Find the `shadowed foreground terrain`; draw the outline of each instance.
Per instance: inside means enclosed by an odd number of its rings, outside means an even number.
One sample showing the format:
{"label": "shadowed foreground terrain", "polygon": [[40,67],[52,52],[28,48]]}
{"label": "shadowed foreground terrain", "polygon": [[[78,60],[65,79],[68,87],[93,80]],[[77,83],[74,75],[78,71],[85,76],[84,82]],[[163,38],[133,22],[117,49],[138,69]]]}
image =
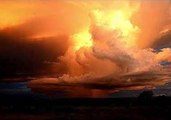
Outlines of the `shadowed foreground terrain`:
{"label": "shadowed foreground terrain", "polygon": [[171,119],[171,114],[170,116],[171,108],[171,98],[165,96],[150,98],[59,98],[39,96],[27,95],[20,95],[16,96],[10,95],[6,95],[0,94],[0,120],[56,120],[148,120],[146,119],[153,120],[167,120]]}

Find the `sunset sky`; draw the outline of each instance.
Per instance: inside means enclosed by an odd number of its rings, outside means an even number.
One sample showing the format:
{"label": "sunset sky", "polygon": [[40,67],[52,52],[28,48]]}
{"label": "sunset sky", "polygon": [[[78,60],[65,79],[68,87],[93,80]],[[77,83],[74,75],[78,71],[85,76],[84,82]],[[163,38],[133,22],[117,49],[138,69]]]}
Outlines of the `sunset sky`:
{"label": "sunset sky", "polygon": [[104,96],[127,90],[134,90],[155,89],[169,84],[171,77],[171,2],[168,0],[97,0],[12,0],[0,0],[0,86],[3,82],[10,84],[16,82],[27,82],[27,87],[33,91],[46,94],[61,93],[67,96],[88,97]]}

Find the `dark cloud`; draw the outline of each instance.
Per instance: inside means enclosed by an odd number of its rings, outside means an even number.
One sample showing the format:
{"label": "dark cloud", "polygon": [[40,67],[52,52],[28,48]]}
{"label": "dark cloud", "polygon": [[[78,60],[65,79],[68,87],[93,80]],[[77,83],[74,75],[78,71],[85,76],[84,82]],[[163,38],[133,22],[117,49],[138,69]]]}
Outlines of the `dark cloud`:
{"label": "dark cloud", "polygon": [[74,78],[65,76],[60,78],[45,78],[33,80],[29,82],[29,86],[33,91],[42,93],[47,94],[54,94],[58,92],[68,95],[72,97],[80,97],[79,95],[91,97],[93,97],[95,91],[95,94],[98,90],[98,95],[94,97],[100,97],[123,90],[132,90],[149,89],[153,89],[155,85],[156,86],[160,86],[163,85],[163,82],[169,81],[171,77],[170,73],[169,71],[157,72],[153,72],[155,71],[151,72],[145,72],[131,73],[119,76],[113,75],[111,75],[99,78],[95,76],[88,76],[76,77]]}
{"label": "dark cloud", "polygon": [[67,44],[68,40],[68,36],[62,35],[53,37],[37,38],[33,38],[29,36],[36,34],[35,33],[39,32],[38,28],[36,27],[37,21],[30,21],[28,22],[17,26],[6,28],[0,31],[0,77],[7,77],[19,75],[20,76],[27,74],[29,75],[44,74],[49,72],[48,69],[50,69],[52,62],[56,62],[58,57],[63,55],[67,49],[68,45]]}
{"label": "dark cloud", "polygon": [[153,43],[152,47],[154,47],[156,49],[169,48],[171,48],[171,30],[167,30],[169,31],[162,33],[162,35]]}

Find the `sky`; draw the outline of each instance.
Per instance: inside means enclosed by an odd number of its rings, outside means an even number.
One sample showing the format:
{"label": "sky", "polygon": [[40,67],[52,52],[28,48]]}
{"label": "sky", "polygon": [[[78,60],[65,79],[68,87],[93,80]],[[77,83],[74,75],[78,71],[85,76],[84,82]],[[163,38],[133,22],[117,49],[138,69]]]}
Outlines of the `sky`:
{"label": "sky", "polygon": [[40,92],[45,94],[62,93],[67,96],[86,97],[99,97],[117,93],[124,90],[134,90],[155,89],[170,82],[171,78],[171,13],[171,4],[169,0],[158,0],[154,1],[140,0],[92,0],[94,1],[86,0],[81,1],[79,0],[51,0],[47,1],[43,0],[0,0],[0,75],[0,82],[7,82],[10,84],[14,82],[28,82],[28,85],[31,90]]}

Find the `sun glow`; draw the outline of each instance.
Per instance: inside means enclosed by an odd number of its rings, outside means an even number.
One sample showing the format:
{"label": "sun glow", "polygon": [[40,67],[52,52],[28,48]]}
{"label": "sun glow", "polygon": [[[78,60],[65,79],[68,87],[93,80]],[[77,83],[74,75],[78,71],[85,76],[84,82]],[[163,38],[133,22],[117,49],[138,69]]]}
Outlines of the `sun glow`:
{"label": "sun glow", "polygon": [[132,23],[131,18],[133,14],[133,11],[126,10],[124,9],[114,10],[104,11],[97,9],[98,10],[94,10],[93,12],[95,19],[96,25],[101,26],[101,25],[104,26],[109,29],[114,31],[118,33],[118,34],[122,39],[122,40],[126,45],[127,47],[131,47],[136,45],[137,36],[140,30],[137,26]]}
{"label": "sun glow", "polygon": [[133,25],[133,24],[130,19],[131,19],[130,13],[129,15],[126,11],[116,11],[112,17],[112,19],[109,25],[114,29],[118,31],[120,31],[118,32],[122,35],[121,36],[126,38],[127,39],[123,39],[126,44],[129,47],[134,46],[136,45],[135,41],[136,43],[136,37],[138,36],[136,36],[139,31],[139,28],[137,26]]}
{"label": "sun glow", "polygon": [[[135,45],[136,44],[136,40],[138,32],[139,32],[139,28],[137,26],[133,25],[131,21],[132,13],[125,10],[121,10],[107,11],[102,11],[98,9],[92,11],[93,15],[95,24],[101,26],[101,25],[107,27],[105,28],[110,29],[118,33],[118,35],[122,38],[122,42],[124,42],[127,47],[131,47]],[[89,48],[94,46],[92,36],[89,29],[87,29],[82,32],[77,33],[71,36],[72,39],[74,44],[73,43],[73,47],[74,51],[78,51],[81,48],[89,47]]]}
{"label": "sun glow", "polygon": [[88,31],[84,31],[73,35],[72,37],[74,44],[74,48],[73,46],[74,51],[77,51],[81,48],[86,48],[84,47],[88,48],[93,46],[92,37],[91,39],[91,35]]}
{"label": "sun glow", "polygon": [[132,32],[134,32],[138,30],[138,27],[134,27],[130,20],[130,16],[125,13],[127,12],[120,11],[116,11],[112,17],[112,20],[110,24],[113,29],[116,29],[120,31],[123,36],[130,36],[128,35]]}

